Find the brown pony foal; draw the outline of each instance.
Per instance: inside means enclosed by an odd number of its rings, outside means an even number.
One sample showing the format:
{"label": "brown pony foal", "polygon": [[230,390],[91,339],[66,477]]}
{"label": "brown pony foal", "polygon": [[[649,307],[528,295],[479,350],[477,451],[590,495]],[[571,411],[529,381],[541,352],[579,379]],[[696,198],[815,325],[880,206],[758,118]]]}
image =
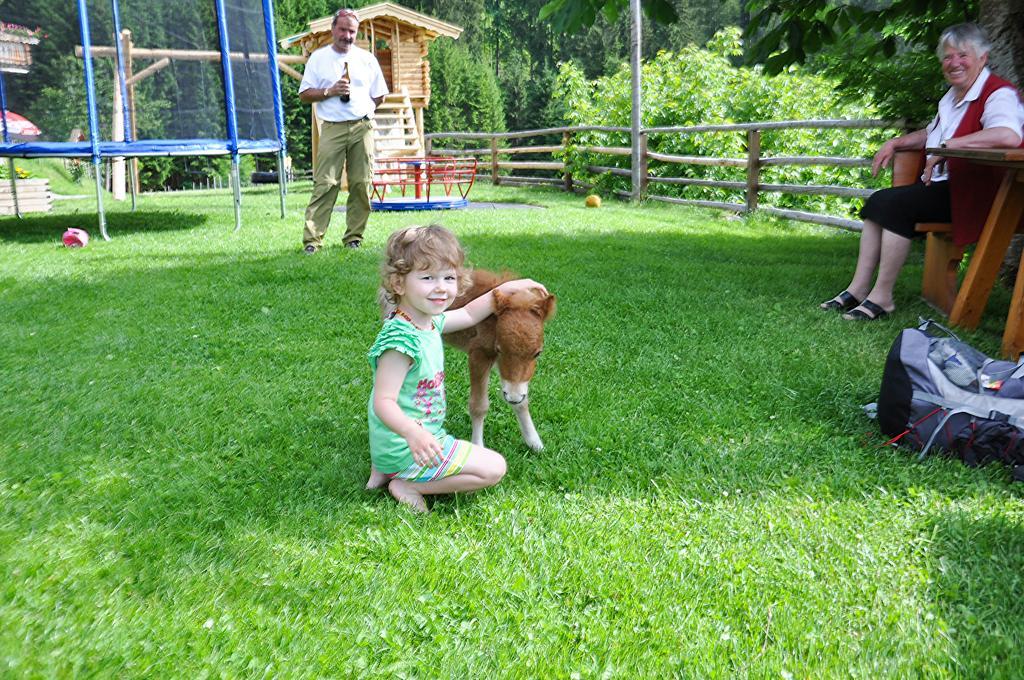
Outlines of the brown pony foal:
{"label": "brown pony foal", "polygon": [[[527,446],[536,451],[543,449],[543,444],[533,424],[528,407],[528,387],[544,342],[544,324],[555,312],[556,297],[539,289],[528,289],[507,296],[495,291],[495,314],[471,328],[444,335],[445,342],[468,353],[471,383],[469,407],[472,425],[472,443],[483,447],[483,423],[489,408],[488,388],[491,369],[497,361],[503,397],[516,413],[521,433]],[[507,273],[501,275],[483,270],[473,270],[472,285],[460,293],[449,309],[456,309],[501,284],[516,277]]]}

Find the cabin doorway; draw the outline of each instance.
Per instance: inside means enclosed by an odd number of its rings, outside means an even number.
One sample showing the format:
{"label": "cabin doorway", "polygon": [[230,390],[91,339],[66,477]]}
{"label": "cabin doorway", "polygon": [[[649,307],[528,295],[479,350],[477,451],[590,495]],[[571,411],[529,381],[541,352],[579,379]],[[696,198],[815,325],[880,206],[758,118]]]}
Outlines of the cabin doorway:
{"label": "cabin doorway", "polygon": [[396,91],[393,75],[392,61],[392,51],[389,46],[385,46],[380,47],[375,51],[375,55],[379,64],[387,85],[390,92]]}

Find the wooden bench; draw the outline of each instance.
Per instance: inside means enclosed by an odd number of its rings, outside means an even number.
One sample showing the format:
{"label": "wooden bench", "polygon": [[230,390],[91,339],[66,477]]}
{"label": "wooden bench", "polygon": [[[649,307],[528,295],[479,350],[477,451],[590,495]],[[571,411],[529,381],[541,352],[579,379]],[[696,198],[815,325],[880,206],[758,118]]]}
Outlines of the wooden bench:
{"label": "wooden bench", "polygon": [[[955,245],[951,240],[952,223],[917,223],[916,232],[927,234],[926,238],[925,257],[921,296],[930,305],[948,316],[953,307],[958,289],[958,268],[964,254],[964,247]],[[904,186],[918,181],[923,171],[923,156],[919,150],[896,151],[893,161],[893,186]]]}

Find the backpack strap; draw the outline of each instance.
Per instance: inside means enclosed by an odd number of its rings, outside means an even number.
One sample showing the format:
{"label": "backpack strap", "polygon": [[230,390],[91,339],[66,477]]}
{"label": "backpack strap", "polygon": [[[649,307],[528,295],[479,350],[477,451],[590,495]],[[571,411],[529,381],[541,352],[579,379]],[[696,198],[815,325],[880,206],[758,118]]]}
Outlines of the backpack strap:
{"label": "backpack strap", "polygon": [[1020,429],[1024,429],[1024,417],[1010,415],[996,410],[987,410],[978,406],[948,399],[942,396],[914,390],[912,394],[912,398],[960,413],[965,413],[983,419],[1006,422]]}
{"label": "backpack strap", "polygon": [[922,448],[917,460],[919,462],[924,460],[931,448],[936,438],[945,426],[949,419],[961,412],[956,410],[949,410],[940,422],[933,430],[929,438]]}
{"label": "backpack strap", "polygon": [[947,336],[955,340],[960,341],[960,338],[955,333],[945,326],[937,322],[930,318],[919,317],[919,323],[918,330],[928,334],[928,330],[933,326],[941,331]]}

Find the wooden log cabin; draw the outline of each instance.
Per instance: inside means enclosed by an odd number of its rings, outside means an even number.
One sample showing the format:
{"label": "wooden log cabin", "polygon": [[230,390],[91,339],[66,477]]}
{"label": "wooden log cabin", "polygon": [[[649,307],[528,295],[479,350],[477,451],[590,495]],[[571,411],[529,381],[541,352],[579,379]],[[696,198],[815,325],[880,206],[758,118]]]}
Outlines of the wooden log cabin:
{"label": "wooden log cabin", "polygon": [[[391,93],[377,110],[375,148],[377,157],[423,156],[424,152],[423,127],[423,110],[429,106],[431,93],[428,51],[430,43],[439,37],[458,38],[463,31],[461,27],[436,19],[392,2],[383,2],[355,9],[360,24],[356,44],[373,53],[378,60]],[[317,49],[330,43],[333,15],[310,21],[308,31],[282,39],[280,45],[282,49],[300,47],[305,58]],[[313,161],[315,165],[319,128],[314,106],[311,124]]]}
{"label": "wooden log cabin", "polygon": [[27,74],[32,64],[31,46],[40,43],[35,32],[21,26],[0,23],[0,71],[7,73]]}

